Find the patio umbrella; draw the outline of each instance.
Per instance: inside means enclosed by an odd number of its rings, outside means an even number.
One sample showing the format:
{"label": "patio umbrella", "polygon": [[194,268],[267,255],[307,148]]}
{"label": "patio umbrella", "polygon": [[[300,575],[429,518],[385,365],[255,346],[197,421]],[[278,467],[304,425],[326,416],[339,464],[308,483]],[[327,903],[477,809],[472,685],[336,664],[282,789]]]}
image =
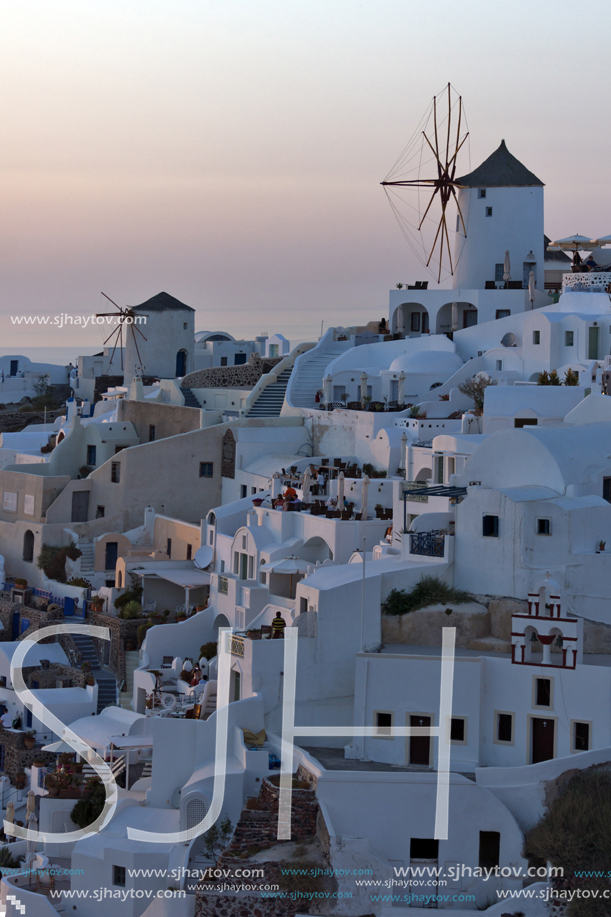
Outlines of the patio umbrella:
{"label": "patio umbrella", "polygon": [[367,518],[367,504],[368,494],[369,480],[370,480],[368,475],[363,476],[362,493],[362,500],[361,511],[362,515],[361,517],[364,522]]}
{"label": "patio umbrella", "polygon": [[338,509],[343,509],[344,503],[344,472],[340,470],[338,478]]}
{"label": "patio umbrella", "polygon": [[331,375],[329,373],[324,379],[324,391],[325,403],[330,404],[332,400],[332,384],[333,380]]}
{"label": "patio umbrella", "polygon": [[311,476],[310,467],[308,466],[305,471],[303,476],[302,499],[303,502],[306,503],[310,501],[310,488]]}
{"label": "patio umbrella", "polygon": [[608,245],[611,245],[611,234],[606,236],[600,237],[598,239],[590,240],[592,245],[596,245],[596,247],[600,247]]}
{"label": "patio umbrella", "polygon": [[41,749],[44,751],[52,752],[56,754],[68,753],[73,754],[75,750],[72,746],[68,745],[65,741],[60,740],[45,746]]}
{"label": "patio umbrella", "polygon": [[367,395],[367,385],[368,377],[367,373],[363,372],[360,377],[361,398],[361,402],[365,404],[365,399]]}
{"label": "patio umbrella", "polygon": [[506,250],[505,255],[504,261],[504,265],[503,280],[507,281],[511,279],[510,273],[511,269],[510,260],[510,254],[508,250]]}
{"label": "patio umbrella", "polygon": [[528,286],[529,298],[531,305],[531,309],[535,306],[533,306],[535,295],[535,281],[534,272],[530,271],[529,275]]}
{"label": "patio umbrella", "polygon": [[404,394],[406,374],[402,370],[398,378],[398,403],[402,405],[404,404]]}
{"label": "patio umbrella", "polygon": [[298,573],[306,573],[310,565],[309,562],[293,556],[290,556],[285,558],[270,562],[261,566],[260,569],[264,571],[272,571],[290,576],[290,582],[289,589],[290,595],[292,598],[292,586],[293,576]]}
{"label": "patio umbrella", "polygon": [[552,244],[553,247],[563,250],[576,252],[582,250],[590,250],[595,247],[601,240],[592,240],[588,237],[579,234],[575,234],[560,240],[556,240]]}
{"label": "patio umbrella", "polygon": [[12,801],[7,804],[6,809],[5,819],[4,820],[6,824],[12,825],[14,822],[15,809],[14,802]]}
{"label": "patio umbrella", "polygon": [[452,332],[457,331],[459,327],[458,306],[458,302],[452,302],[451,324],[451,328]]}
{"label": "patio umbrella", "polygon": [[35,807],[36,801],[35,794],[31,789],[27,795],[26,818],[26,822],[35,811]]}

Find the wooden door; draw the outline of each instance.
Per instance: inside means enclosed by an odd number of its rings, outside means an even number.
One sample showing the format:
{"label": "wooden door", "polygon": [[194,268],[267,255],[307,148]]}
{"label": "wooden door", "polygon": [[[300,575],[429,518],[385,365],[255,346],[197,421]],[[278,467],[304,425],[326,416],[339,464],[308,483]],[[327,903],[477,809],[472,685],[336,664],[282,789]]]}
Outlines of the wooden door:
{"label": "wooden door", "polygon": [[548,718],[532,717],[532,764],[536,763],[554,758],[554,731],[555,723],[553,719]]}
{"label": "wooden door", "polygon": [[[408,736],[409,748],[408,764],[430,767],[430,746],[431,740],[430,736]],[[409,715],[409,725],[412,727],[431,727],[431,717],[420,715]]]}

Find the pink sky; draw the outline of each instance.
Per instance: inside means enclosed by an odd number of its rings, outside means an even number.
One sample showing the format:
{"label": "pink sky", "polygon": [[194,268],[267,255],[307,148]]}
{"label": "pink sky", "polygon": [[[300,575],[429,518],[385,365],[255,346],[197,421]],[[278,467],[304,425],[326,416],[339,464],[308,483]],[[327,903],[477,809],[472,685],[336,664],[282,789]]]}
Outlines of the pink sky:
{"label": "pink sky", "polygon": [[610,15],[605,3],[579,14],[570,0],[513,0],[509,5],[480,0],[361,0],[106,0],[102,2],[23,0],[3,7],[0,34],[0,77],[4,88],[0,196],[1,343],[3,347],[100,345],[102,331],[70,332],[15,329],[10,314],[93,313],[102,305],[101,289],[122,304],[135,304],[164,289],[198,310],[197,329],[222,328],[241,338],[278,330],[294,341],[317,337],[321,324],[353,324],[386,314],[389,288],[397,282],[425,278],[400,234],[379,184],[407,141],[434,93],[450,80],[464,98],[471,134],[471,165],[476,166],[505,139],[510,150],[546,183],[546,230],[553,238],[576,232],[595,235],[611,234],[607,181],[609,122],[605,103],[610,74],[607,39]]}

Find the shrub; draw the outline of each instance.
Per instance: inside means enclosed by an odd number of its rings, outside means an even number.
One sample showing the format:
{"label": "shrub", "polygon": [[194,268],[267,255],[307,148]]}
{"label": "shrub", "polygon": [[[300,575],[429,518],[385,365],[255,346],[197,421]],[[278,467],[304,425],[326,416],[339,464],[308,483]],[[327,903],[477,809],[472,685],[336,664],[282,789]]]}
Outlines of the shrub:
{"label": "shrub", "polygon": [[[611,772],[596,768],[591,768],[577,774],[568,780],[537,825],[525,837],[525,855],[540,858],[564,869],[563,886],[574,888],[580,885],[584,888],[600,890],[598,899],[574,897],[566,910],[567,917],[605,917],[609,912],[603,898],[603,891],[611,889],[608,877],[608,851],[611,844]],[[580,872],[584,876],[597,872],[606,878],[574,878]]]}
{"label": "shrub", "polygon": [[85,828],[99,817],[103,811],[106,795],[104,785],[100,782],[91,785],[88,780],[88,787],[91,786],[91,795],[78,801],[73,808],[70,816],[72,821],[81,828]]}
{"label": "shrub", "polygon": [[484,395],[487,387],[497,384],[496,380],[491,379],[485,375],[479,374],[458,385],[459,391],[472,399],[475,404],[476,410],[482,411],[484,404]]}
{"label": "shrub", "polygon": [[13,869],[18,868],[20,864],[18,860],[13,859],[10,850],[6,845],[0,849],[0,868],[7,868]]}
{"label": "shrub", "polygon": [[579,378],[578,373],[574,371],[569,367],[565,374],[564,379],[564,386],[579,386]]}
{"label": "shrub", "polygon": [[217,641],[209,641],[201,646],[199,652],[199,658],[204,657],[208,660],[210,660],[217,656]]}
{"label": "shrub", "polygon": [[135,619],[141,616],[142,610],[142,605],[137,600],[131,600],[120,607],[119,617],[122,619]]}
{"label": "shrub", "polygon": [[150,622],[147,621],[139,626],[137,632],[137,637],[138,647],[139,649],[142,645],[146,636],[147,631],[154,625]]}
{"label": "shrub", "polygon": [[66,546],[60,547],[43,544],[39,555],[37,559],[37,566],[42,569],[47,577],[63,583],[66,579],[65,563],[67,558],[75,560],[80,557],[82,552],[73,544]]}
{"label": "shrub", "polygon": [[75,586],[83,588],[91,588],[92,584],[88,580],[81,577],[73,577],[66,581],[66,584]]}
{"label": "shrub", "polygon": [[450,586],[434,575],[427,575],[422,577],[419,583],[410,591],[394,589],[390,591],[382,606],[382,613],[391,616],[398,616],[435,604],[462,604],[472,601],[472,597],[469,593]]}

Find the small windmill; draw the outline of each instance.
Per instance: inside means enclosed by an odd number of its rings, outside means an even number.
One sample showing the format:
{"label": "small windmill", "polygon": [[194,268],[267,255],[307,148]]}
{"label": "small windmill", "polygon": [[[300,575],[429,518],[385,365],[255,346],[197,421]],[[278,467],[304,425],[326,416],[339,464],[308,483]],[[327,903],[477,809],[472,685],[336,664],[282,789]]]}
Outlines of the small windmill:
{"label": "small windmill", "polygon": [[104,342],[104,346],[114,337],[112,347],[112,351],[109,362],[109,368],[112,364],[117,347],[119,347],[121,359],[121,369],[124,370],[123,359],[123,325],[127,325],[125,336],[126,336],[126,341],[131,332],[133,344],[138,357],[138,365],[141,372],[144,368],[138,346],[136,332],[146,341],[147,339],[137,326],[136,322],[140,317],[147,318],[146,314],[138,317],[131,307],[122,308],[102,292],[102,295],[119,311],[111,313],[97,313],[95,317],[116,317],[118,320],[118,327],[114,329]]}
{"label": "small windmill", "polygon": [[[432,260],[437,266],[437,282],[440,282],[445,257],[449,263],[449,274],[454,273],[447,217],[447,208],[451,201],[455,201],[462,230],[466,238],[466,227],[456,191],[460,184],[456,177],[459,154],[467,141],[469,134],[464,128],[466,123],[462,101],[449,83],[438,101],[436,96],[409,143],[382,184],[398,222],[410,246],[429,270]],[[398,189],[409,189],[407,197],[398,196]],[[431,163],[430,172],[438,172],[432,177],[424,177]],[[427,203],[428,195],[421,195],[420,188],[432,193]],[[447,93],[447,111],[445,102]],[[411,194],[416,189],[417,195]]]}

